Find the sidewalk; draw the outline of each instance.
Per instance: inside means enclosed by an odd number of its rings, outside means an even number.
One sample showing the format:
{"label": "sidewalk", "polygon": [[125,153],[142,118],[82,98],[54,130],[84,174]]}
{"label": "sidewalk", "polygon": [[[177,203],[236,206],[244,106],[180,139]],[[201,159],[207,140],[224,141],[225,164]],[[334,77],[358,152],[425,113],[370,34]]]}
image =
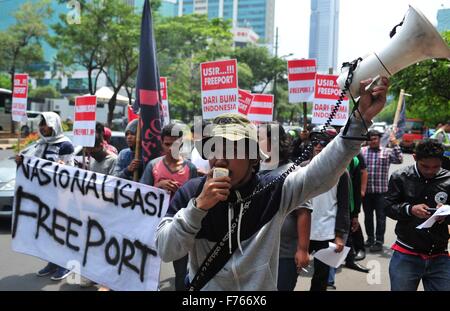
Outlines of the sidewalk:
{"label": "sidewalk", "polygon": [[17,138],[0,138],[0,150],[3,150],[12,149],[15,144],[17,144]]}

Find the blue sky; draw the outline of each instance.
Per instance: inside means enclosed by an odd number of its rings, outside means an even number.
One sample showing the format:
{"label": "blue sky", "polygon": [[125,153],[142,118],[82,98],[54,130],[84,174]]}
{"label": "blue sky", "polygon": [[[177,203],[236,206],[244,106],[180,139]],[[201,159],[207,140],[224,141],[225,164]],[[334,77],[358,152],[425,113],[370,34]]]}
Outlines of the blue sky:
{"label": "blue sky", "polygon": [[[432,24],[437,25],[436,14],[442,5],[446,8],[450,8],[450,0],[340,0],[340,19],[338,65],[345,61],[350,61],[360,56],[363,57],[386,43],[389,39],[389,31],[402,20],[410,4],[422,11]],[[299,58],[308,58],[310,6],[310,0],[276,0],[275,19],[275,25],[279,27],[279,56],[295,53],[288,59]]]}

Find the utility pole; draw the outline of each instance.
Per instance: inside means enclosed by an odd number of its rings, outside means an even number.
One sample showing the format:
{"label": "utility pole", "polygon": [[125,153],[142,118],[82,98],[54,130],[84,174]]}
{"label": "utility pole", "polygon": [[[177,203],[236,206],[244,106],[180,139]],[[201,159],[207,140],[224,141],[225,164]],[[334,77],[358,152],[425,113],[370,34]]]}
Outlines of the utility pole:
{"label": "utility pole", "polygon": [[[273,91],[274,99],[273,116],[273,120],[276,121],[277,117],[277,112],[276,107],[277,109],[277,93],[276,95],[277,89],[277,73],[274,67],[274,74]],[[275,62],[278,56],[278,27],[276,27],[275,46]]]}

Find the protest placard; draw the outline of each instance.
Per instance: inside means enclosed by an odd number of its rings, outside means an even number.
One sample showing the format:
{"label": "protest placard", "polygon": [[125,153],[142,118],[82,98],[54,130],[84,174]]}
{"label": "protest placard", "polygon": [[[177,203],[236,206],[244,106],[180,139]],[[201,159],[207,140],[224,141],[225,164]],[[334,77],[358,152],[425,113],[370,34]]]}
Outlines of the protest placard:
{"label": "protest placard", "polygon": [[159,283],[160,259],[156,251],[155,240],[156,227],[167,211],[170,195],[164,190],[131,181],[63,165],[34,157],[25,157],[23,164],[18,167],[16,182],[12,234],[12,247],[15,251],[35,256],[63,267],[67,267],[91,280],[114,290],[157,290]]}
{"label": "protest placard", "polygon": [[[317,74],[316,76],[315,91],[312,114],[312,124],[322,124],[326,123],[336,105],[341,93],[339,86],[336,81],[339,76],[331,75],[323,75]],[[331,123],[333,125],[341,126],[345,125],[349,116],[349,100],[345,96]]]}
{"label": "protest placard", "polygon": [[87,96],[82,96],[76,97],[75,102],[74,118],[73,131],[73,143],[81,146],[88,147],[93,147],[95,143],[96,110],[97,97],[94,95]]}
{"label": "protest placard", "polygon": [[248,119],[254,123],[269,122],[273,121],[273,101],[274,97],[270,94],[251,94],[254,96],[253,101],[248,114]]}
{"label": "protest placard", "polygon": [[164,120],[164,125],[166,125],[170,123],[169,107],[168,98],[167,82],[167,78],[165,77],[160,77],[160,82],[161,102],[163,112]]}
{"label": "protest placard", "polygon": [[237,62],[234,58],[233,60],[218,61],[202,63],[201,66],[201,85],[202,107],[202,113],[203,119],[212,119],[221,114],[226,113],[238,113],[239,104],[238,89]]}
{"label": "protest placard", "polygon": [[28,84],[28,74],[14,74],[14,83],[12,99],[12,120],[16,122],[27,122],[27,116],[26,112],[27,108]]}
{"label": "protest placard", "polygon": [[251,93],[244,90],[239,89],[239,107],[238,109],[239,113],[244,114],[246,117],[249,111],[254,97]]}
{"label": "protest placard", "polygon": [[289,94],[288,99],[289,103],[311,102],[313,98],[314,92],[315,77],[317,69],[315,59],[304,59],[300,60],[288,60],[288,84]]}

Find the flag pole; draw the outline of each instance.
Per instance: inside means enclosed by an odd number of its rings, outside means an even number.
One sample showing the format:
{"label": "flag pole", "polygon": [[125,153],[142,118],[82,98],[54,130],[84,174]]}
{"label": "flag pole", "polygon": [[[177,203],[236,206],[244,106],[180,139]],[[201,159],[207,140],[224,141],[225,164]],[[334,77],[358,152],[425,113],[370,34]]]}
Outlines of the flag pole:
{"label": "flag pole", "polygon": [[[138,124],[136,134],[136,139],[135,154],[135,158],[136,160],[140,160],[141,158],[141,143],[142,145],[141,138],[141,126],[140,122],[141,118],[140,112],[139,111],[138,120]],[[139,182],[139,169],[136,169],[133,173],[133,180],[137,182],[138,180]]]}
{"label": "flag pole", "polygon": [[405,95],[405,90],[403,89],[401,89],[399,97],[393,123],[393,127],[394,133],[396,132],[399,119],[401,110],[402,109],[403,99]]}
{"label": "flag pole", "polygon": [[307,129],[307,123],[308,125],[307,116],[307,102],[303,102],[303,130],[306,131]]}

